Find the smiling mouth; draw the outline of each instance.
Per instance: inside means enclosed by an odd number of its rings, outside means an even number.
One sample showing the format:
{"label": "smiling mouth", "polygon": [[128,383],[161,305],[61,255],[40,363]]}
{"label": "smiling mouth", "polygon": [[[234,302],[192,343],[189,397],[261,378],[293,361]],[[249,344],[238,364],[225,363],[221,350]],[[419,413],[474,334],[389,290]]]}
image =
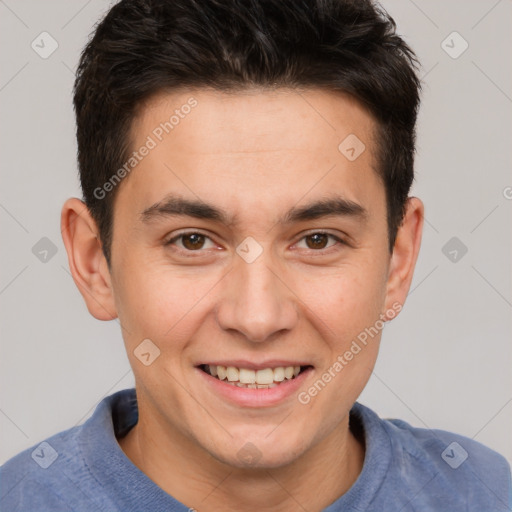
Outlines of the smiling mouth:
{"label": "smiling mouth", "polygon": [[198,367],[206,373],[211,376],[230,385],[252,389],[267,389],[275,387],[294,379],[303,372],[311,367],[310,365],[304,366],[292,366],[269,368],[258,370],[254,370],[229,366],[211,365],[203,364]]}

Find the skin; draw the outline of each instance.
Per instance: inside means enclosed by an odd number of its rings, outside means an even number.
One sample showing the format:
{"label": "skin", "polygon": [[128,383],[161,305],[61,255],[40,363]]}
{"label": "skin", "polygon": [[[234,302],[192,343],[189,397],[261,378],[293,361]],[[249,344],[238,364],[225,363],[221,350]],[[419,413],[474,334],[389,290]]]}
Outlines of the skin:
{"label": "skin", "polygon": [[[308,361],[313,368],[299,391],[307,391],[363,331],[395,306],[405,303],[419,249],[423,222],[423,205],[418,198],[409,198],[405,218],[399,230],[393,253],[389,253],[384,186],[375,171],[374,138],[375,122],[371,115],[349,95],[318,90],[250,90],[229,94],[203,89],[159,94],[145,103],[132,127],[133,148],[139,148],[156,127],[193,96],[199,103],[136,167],[120,185],[115,203],[111,270],[103,257],[97,226],[80,200],[71,197],[62,209],[63,235],[72,274],[92,316],[104,321],[119,317],[128,356],[135,376],[140,422],[118,443],[132,462],[170,495],[199,511],[294,511],[302,508],[319,512],[347,491],[360,474],[364,459],[364,443],[359,442],[348,427],[349,411],[368,381],[377,358],[380,332],[307,404],[300,403],[296,394],[270,407],[240,407],[215,394],[195,368],[197,362],[239,359],[254,361],[279,359]],[[228,224],[185,216],[159,217],[144,223],[140,213],[172,192],[188,199],[205,201],[235,216],[237,221]],[[366,216],[333,216],[281,225],[278,220],[290,208],[337,195],[363,206]],[[356,134],[367,148],[355,161],[349,161],[337,147],[350,134]],[[149,366],[142,365],[133,352],[147,337],[160,348],[160,356]],[[247,263],[235,250],[248,235],[254,238],[264,251],[253,263]],[[203,245],[180,238],[171,246],[164,243],[186,230],[206,235]],[[260,457],[253,463],[243,461],[237,454],[250,441]],[[323,229],[345,241],[321,237],[316,246],[308,235]]]}

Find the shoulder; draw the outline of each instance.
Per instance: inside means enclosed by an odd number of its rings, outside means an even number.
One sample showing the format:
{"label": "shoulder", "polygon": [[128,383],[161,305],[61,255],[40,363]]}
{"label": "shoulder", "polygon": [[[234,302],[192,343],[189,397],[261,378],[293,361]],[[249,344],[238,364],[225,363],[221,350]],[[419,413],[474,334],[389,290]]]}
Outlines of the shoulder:
{"label": "shoulder", "polygon": [[[375,424],[379,424],[386,433],[390,446],[390,469],[384,487],[397,490],[405,495],[418,495],[417,503],[434,504],[433,511],[442,504],[452,506],[451,510],[480,510],[493,511],[510,510],[512,506],[512,487],[510,466],[505,458],[497,452],[474,440],[464,436],[443,430],[413,427],[407,422],[396,419],[381,419],[372,411],[361,405],[365,417]],[[424,510],[431,510],[425,505]]]}
{"label": "shoulder", "polygon": [[431,481],[428,485],[430,492],[440,495],[449,495],[459,501],[471,505],[476,510],[508,510],[511,505],[511,476],[509,464],[502,455],[474,440],[458,434],[436,429],[416,428],[401,420],[383,420],[383,425],[389,434],[392,445],[392,452],[396,461],[403,465],[403,470],[399,473],[404,480],[411,479],[419,473],[427,474]]}
{"label": "shoulder", "polygon": [[509,484],[510,470],[509,465],[505,458],[495,451],[469,437],[443,430],[414,427],[402,420],[394,419],[386,419],[381,421],[389,435],[392,443],[400,451],[407,453],[409,457],[423,461],[443,469],[449,468],[453,470],[462,469],[467,471],[476,466],[491,472],[506,484]]}
{"label": "shoulder", "polygon": [[121,392],[104,399],[97,407],[93,415],[83,424],[58,433],[16,455],[0,467],[0,509],[19,512],[32,510],[59,512],[74,510],[103,510],[106,504],[110,510],[116,509],[101,489],[101,484],[95,475],[89,451],[97,453],[97,457],[108,458],[113,449],[114,438],[111,407],[112,403],[131,396],[129,392]]}
{"label": "shoulder", "polygon": [[79,450],[76,439],[81,427],[75,427],[57,434],[23,451],[6,462],[0,469],[0,505],[3,510],[17,511],[28,510],[45,510],[66,511],[73,509],[62,497],[67,494],[69,484],[64,475],[72,470],[80,458]]}

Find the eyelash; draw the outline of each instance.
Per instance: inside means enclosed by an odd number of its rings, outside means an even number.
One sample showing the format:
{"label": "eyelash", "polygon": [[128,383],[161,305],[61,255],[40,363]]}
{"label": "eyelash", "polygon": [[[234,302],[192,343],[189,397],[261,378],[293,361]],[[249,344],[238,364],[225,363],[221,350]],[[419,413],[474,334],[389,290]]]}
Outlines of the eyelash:
{"label": "eyelash", "polygon": [[[332,252],[331,249],[337,245],[349,245],[344,240],[331,233],[319,230],[307,233],[300,238],[296,244],[308,237],[315,235],[325,235],[336,241],[338,243],[326,248],[316,250],[314,249],[308,249],[308,253],[319,253],[324,255]],[[207,235],[198,231],[190,231],[186,232],[183,232],[177,235],[165,242],[164,246],[172,246],[178,240],[184,237],[195,234],[200,235],[213,242],[213,240]],[[175,249],[188,257],[198,257],[192,254],[197,252],[200,256],[206,249],[199,249],[196,251],[185,249],[177,248]]]}

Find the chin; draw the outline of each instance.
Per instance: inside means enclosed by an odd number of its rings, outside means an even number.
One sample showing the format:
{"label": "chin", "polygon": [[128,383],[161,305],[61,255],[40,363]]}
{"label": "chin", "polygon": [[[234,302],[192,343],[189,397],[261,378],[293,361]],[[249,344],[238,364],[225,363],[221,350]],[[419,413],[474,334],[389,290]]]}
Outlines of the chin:
{"label": "chin", "polygon": [[[230,466],[242,469],[271,469],[283,467],[292,463],[300,457],[306,450],[303,440],[295,442],[277,437],[271,440],[268,436],[268,438],[261,438],[250,441],[234,441],[225,446],[221,453],[218,449],[210,452],[213,457],[221,462]],[[233,448],[237,446],[241,447],[233,451]]]}

